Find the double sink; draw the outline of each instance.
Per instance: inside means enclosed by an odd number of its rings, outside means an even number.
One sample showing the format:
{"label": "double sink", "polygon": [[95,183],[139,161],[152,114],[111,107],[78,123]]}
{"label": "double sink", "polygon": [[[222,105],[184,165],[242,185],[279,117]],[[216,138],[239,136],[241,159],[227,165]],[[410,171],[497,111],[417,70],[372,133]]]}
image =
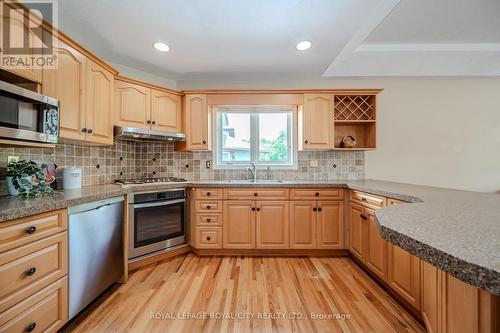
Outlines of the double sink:
{"label": "double sink", "polygon": [[251,179],[245,179],[241,180],[227,180],[224,182],[229,183],[235,183],[254,184],[276,184],[283,183],[286,181],[282,180],[274,180],[256,179],[257,180]]}

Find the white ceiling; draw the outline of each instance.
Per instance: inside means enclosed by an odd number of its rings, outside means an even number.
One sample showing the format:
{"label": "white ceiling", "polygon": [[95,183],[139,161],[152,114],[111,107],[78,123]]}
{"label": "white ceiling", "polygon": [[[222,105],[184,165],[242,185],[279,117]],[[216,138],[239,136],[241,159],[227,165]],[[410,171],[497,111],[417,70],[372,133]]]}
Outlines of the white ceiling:
{"label": "white ceiling", "polygon": [[[458,75],[500,75],[500,0],[224,0],[84,0],[59,0],[59,24],[61,29],[107,60],[178,80],[231,80],[316,79],[322,76],[399,76]],[[152,43],[158,40],[166,42],[172,49],[167,53],[160,53],[152,48]],[[312,49],[302,52],[295,50],[295,43],[305,39],[312,41]]]}

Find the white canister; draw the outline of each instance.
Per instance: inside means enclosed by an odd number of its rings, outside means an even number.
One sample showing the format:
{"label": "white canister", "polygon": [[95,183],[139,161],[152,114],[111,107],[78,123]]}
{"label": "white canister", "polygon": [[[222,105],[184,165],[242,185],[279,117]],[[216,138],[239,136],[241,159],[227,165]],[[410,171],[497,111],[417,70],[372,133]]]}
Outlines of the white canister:
{"label": "white canister", "polygon": [[81,188],[82,184],[81,175],[81,169],[79,168],[64,168],[63,171],[63,189],[77,189]]}

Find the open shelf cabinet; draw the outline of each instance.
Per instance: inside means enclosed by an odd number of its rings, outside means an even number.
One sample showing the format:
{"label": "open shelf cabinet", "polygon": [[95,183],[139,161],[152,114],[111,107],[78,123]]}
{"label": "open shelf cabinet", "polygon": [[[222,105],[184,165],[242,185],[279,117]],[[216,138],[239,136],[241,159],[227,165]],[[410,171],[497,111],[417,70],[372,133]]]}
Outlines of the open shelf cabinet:
{"label": "open shelf cabinet", "polygon": [[[372,150],[376,148],[376,95],[334,95],[334,126],[335,140],[334,145],[335,149],[344,150]],[[353,148],[344,148],[341,143],[344,136],[352,136],[356,141],[356,146]]]}

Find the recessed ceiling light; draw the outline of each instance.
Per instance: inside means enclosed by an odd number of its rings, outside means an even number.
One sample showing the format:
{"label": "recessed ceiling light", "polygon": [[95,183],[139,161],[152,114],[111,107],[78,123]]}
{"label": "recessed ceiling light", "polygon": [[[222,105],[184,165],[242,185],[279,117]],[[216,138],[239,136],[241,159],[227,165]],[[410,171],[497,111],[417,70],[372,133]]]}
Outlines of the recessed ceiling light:
{"label": "recessed ceiling light", "polygon": [[153,45],[153,47],[157,50],[161,52],[166,52],[170,50],[170,47],[166,44],[162,42],[155,42]]}
{"label": "recessed ceiling light", "polygon": [[309,49],[311,46],[312,45],[310,41],[305,40],[300,42],[296,45],[296,49],[301,51]]}

